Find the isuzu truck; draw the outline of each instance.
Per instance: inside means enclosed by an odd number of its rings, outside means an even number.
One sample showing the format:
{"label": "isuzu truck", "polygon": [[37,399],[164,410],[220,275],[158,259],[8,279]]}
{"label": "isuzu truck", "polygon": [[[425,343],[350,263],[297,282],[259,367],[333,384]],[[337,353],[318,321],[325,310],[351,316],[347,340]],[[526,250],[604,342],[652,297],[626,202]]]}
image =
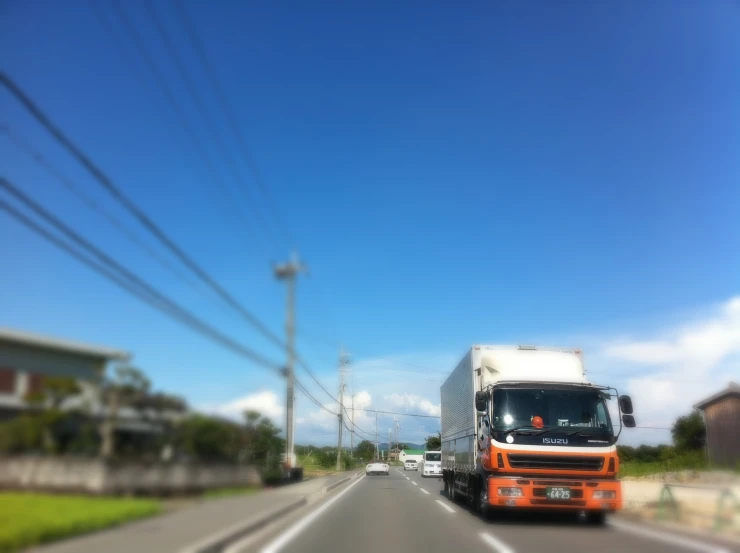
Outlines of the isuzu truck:
{"label": "isuzu truck", "polygon": [[[593,523],[603,523],[607,514],[623,507],[616,442],[622,427],[635,427],[631,398],[619,395],[616,389],[590,383],[587,379],[580,350],[519,346],[476,345],[471,347],[441,387],[442,475],[446,494],[454,500],[464,500],[487,518],[502,509],[554,509],[580,511]],[[607,405],[612,398],[616,399],[616,433]]]}

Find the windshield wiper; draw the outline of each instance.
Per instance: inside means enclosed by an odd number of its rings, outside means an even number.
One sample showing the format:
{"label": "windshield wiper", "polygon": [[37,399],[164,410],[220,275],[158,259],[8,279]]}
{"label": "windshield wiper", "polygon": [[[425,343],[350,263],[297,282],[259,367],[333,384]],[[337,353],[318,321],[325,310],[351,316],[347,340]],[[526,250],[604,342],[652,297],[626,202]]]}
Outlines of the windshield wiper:
{"label": "windshield wiper", "polygon": [[[540,432],[532,428],[531,425],[524,425],[516,427],[509,429],[503,429],[499,431],[506,433],[512,433],[516,432],[517,433],[526,435],[530,435],[534,434],[535,435]],[[525,429],[532,431],[529,432],[520,432]]]}

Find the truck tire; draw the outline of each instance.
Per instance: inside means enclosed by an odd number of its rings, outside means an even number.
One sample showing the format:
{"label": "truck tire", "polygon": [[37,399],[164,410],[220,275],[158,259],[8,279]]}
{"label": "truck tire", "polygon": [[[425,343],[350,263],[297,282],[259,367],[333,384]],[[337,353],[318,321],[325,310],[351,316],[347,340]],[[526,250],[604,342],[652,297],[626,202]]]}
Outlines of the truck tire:
{"label": "truck tire", "polygon": [[479,481],[477,486],[476,503],[476,510],[484,520],[489,520],[491,517],[492,510],[490,505],[488,501],[488,491],[486,486],[484,482]]}
{"label": "truck tire", "polygon": [[444,491],[444,495],[449,498],[450,496],[450,488],[447,474],[443,474]]}
{"label": "truck tire", "polygon": [[603,526],[606,521],[606,512],[602,511],[591,511],[587,513],[586,521],[587,519],[588,524],[596,526]]}

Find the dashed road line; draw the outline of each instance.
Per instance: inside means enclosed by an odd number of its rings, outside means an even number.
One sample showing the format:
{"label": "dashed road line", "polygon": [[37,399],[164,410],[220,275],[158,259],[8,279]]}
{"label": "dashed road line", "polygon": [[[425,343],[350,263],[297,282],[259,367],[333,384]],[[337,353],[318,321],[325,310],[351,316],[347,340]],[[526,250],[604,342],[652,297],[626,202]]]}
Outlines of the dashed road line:
{"label": "dashed road line", "polygon": [[423,488],[420,488],[421,491],[425,494],[429,495],[429,492]]}
{"label": "dashed road line", "polygon": [[436,500],[437,503],[449,512],[451,513],[455,513],[456,511],[451,507],[441,500]]}
{"label": "dashed road line", "polygon": [[418,485],[416,482],[412,481],[412,484],[416,486]]}
{"label": "dashed road line", "polygon": [[494,549],[498,553],[515,553],[515,550],[510,547],[498,539],[486,533],[480,533],[481,539]]}

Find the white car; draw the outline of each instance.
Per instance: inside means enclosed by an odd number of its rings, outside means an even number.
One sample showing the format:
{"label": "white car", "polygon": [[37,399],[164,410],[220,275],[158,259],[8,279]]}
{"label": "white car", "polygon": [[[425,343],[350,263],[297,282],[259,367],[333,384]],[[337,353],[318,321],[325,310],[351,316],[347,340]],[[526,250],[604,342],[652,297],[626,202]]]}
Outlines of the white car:
{"label": "white car", "polygon": [[389,475],[390,469],[389,465],[387,463],[380,461],[376,460],[371,462],[366,465],[366,475],[378,474]]}
{"label": "white car", "polygon": [[411,470],[418,471],[418,464],[416,460],[406,460],[404,463],[404,471]]}

